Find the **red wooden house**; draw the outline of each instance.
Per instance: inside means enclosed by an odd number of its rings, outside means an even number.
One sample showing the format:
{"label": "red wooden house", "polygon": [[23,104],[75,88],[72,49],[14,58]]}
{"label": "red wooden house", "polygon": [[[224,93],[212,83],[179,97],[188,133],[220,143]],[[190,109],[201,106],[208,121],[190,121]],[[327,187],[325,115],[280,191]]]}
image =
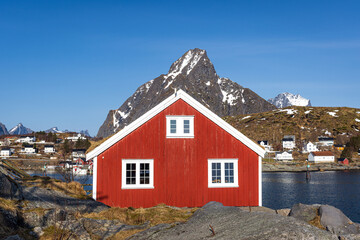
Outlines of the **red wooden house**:
{"label": "red wooden house", "polygon": [[262,176],[261,163],[265,152],[263,148],[245,136],[182,90],[180,90],[111,137],[102,144],[87,154],[87,160],[93,159],[94,163],[93,188],[93,198],[110,206],[129,207],[150,207],[162,203],[172,206],[185,207],[195,207],[202,206],[210,201],[217,201],[229,206],[262,206]]}

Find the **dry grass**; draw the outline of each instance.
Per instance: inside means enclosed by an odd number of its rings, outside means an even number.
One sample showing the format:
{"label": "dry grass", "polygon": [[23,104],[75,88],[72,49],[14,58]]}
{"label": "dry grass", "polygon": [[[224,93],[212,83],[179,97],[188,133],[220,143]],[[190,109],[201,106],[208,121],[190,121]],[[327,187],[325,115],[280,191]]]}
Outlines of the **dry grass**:
{"label": "dry grass", "polygon": [[91,145],[87,150],[86,153],[88,153],[104,142],[114,135],[115,134],[111,135],[98,141],[90,141]]}
{"label": "dry grass", "polygon": [[81,199],[85,199],[90,198],[90,197],[86,195],[86,193],[80,183],[75,181],[68,183],[64,182],[60,180],[54,179],[47,177],[35,177],[31,178],[25,179],[24,178],[23,183],[25,186],[33,186],[54,190],[64,193],[72,197],[73,197]]}
{"label": "dry grass", "polygon": [[74,235],[70,232],[70,231],[53,226],[51,226],[44,229],[44,233],[40,238],[40,240],[52,240],[69,239],[79,239]]}
{"label": "dry grass", "polygon": [[11,211],[16,210],[17,206],[17,202],[14,200],[7,199],[3,198],[0,197],[0,208]]}
{"label": "dry grass", "polygon": [[132,229],[134,230],[121,231],[116,234],[110,238],[108,239],[111,240],[124,240],[133,235],[139,232],[144,231],[144,229]]}
{"label": "dry grass", "polygon": [[309,221],[309,225],[310,224],[320,229],[325,230],[327,229],[325,227],[321,225],[320,218],[320,217],[318,214],[313,220]]}
{"label": "dry grass", "polygon": [[136,209],[130,208],[120,208],[114,207],[103,211],[99,213],[95,213],[85,214],[83,217],[98,219],[117,220],[126,224],[133,225],[137,225],[142,224],[149,221],[151,226],[157,225],[163,223],[185,222],[198,208],[185,208],[177,209],[164,205],[159,205],[152,208],[140,208]]}

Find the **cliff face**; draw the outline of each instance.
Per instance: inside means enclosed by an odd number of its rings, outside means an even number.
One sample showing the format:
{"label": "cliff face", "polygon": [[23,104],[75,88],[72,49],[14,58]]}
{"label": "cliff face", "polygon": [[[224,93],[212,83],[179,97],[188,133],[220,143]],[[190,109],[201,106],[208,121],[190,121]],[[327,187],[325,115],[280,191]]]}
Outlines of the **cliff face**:
{"label": "cliff face", "polygon": [[0,135],[8,135],[9,134],[7,129],[5,125],[1,123],[0,124]]}
{"label": "cliff face", "polygon": [[120,130],[168,97],[174,92],[174,89],[181,89],[185,91],[201,103],[220,116],[236,115],[254,113],[268,111],[276,108],[268,102],[249,89],[243,87],[227,78],[220,78],[217,74],[213,65],[207,55],[206,50],[196,49],[192,49],[187,52],[180,58],[172,64],[169,71],[166,75],[162,75],[140,86],[133,95],[129,98],[116,110],[110,110],[105,121],[98,131],[97,137],[106,137]]}

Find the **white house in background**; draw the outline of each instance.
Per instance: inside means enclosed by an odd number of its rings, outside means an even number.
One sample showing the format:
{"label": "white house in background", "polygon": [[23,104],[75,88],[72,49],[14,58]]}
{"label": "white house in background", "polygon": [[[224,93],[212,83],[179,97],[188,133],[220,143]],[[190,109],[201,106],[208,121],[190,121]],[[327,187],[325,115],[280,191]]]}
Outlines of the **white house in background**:
{"label": "white house in background", "polygon": [[73,149],[72,152],[72,157],[75,158],[84,158],[87,156],[85,155],[86,149]]}
{"label": "white house in background", "polygon": [[317,163],[326,162],[333,162],[335,161],[335,157],[333,153],[329,151],[319,151],[315,152],[311,152],[308,156],[308,161],[311,162]]}
{"label": "white house in background", "polygon": [[293,135],[285,135],[283,139],[282,138],[282,143],[283,149],[294,149],[296,145],[295,144],[295,136]]}
{"label": "white house in background", "polygon": [[0,152],[0,156],[4,157],[9,156],[13,155],[12,154],[11,149],[9,148],[2,148]]}
{"label": "white house in background", "polygon": [[267,152],[270,152],[272,150],[271,145],[270,146],[267,140],[260,140],[262,141],[258,141],[258,144],[265,148],[266,153]]}
{"label": "white house in background", "polygon": [[66,139],[74,142],[78,141],[80,139],[81,140],[85,140],[86,138],[80,134],[76,134],[78,135],[67,137]]}
{"label": "white house in background", "polygon": [[36,141],[36,137],[34,136],[22,136],[15,141],[15,142],[20,143],[34,143]]}
{"label": "white house in background", "polygon": [[358,154],[360,157],[360,149],[359,147]]}
{"label": "white house in background", "polygon": [[55,149],[53,145],[45,145],[44,148],[44,153],[55,153]]}
{"label": "white house in background", "polygon": [[37,153],[37,149],[35,148],[31,145],[26,145],[28,146],[24,146],[24,148],[22,148],[21,152],[27,154],[33,154]]}
{"label": "white house in background", "polygon": [[318,150],[317,145],[312,143],[313,142],[307,142],[309,143],[304,143],[303,150],[303,152],[307,153],[308,152],[312,152],[319,151],[319,148]]}
{"label": "white house in background", "polygon": [[323,146],[327,146],[332,147],[334,144],[334,138],[326,137],[318,137],[318,139],[319,145]]}
{"label": "white house in background", "polygon": [[288,152],[284,151],[285,152],[276,152],[275,155],[275,160],[280,161],[292,161],[293,159],[292,152]]}

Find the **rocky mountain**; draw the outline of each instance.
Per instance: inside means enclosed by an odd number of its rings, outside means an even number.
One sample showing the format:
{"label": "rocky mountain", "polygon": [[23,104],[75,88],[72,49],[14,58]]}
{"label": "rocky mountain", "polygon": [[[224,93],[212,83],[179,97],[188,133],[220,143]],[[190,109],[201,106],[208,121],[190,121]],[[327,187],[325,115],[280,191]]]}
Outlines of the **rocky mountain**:
{"label": "rocky mountain", "polygon": [[243,87],[227,78],[222,78],[218,76],[213,65],[207,55],[206,51],[196,48],[188,51],[181,57],[171,65],[170,69],[167,74],[163,74],[139,87],[134,94],[130,97],[117,110],[110,110],[105,121],[98,131],[97,137],[106,137],[115,133],[136,119],[174,93],[174,89],[182,89],[221,117],[231,115],[247,114],[267,111],[275,109],[274,106],[259,96],[251,90]]}
{"label": "rocky mountain", "polygon": [[9,132],[10,135],[21,135],[28,134],[33,132],[34,131],[29,128],[27,128],[21,123],[19,123],[19,124],[12,128]]}
{"label": "rocky mountain", "polygon": [[89,130],[81,130],[79,133],[85,136],[91,137],[88,131]]}
{"label": "rocky mountain", "polygon": [[[52,133],[64,133],[73,132],[75,131],[70,131],[66,129],[67,130],[62,131],[57,128],[57,127],[53,127],[45,131],[47,133],[51,132]],[[89,130],[80,130],[79,133],[85,136],[91,137],[88,131]]]}
{"label": "rocky mountain", "polygon": [[0,122],[0,135],[8,135],[9,134],[7,129],[5,125]]}
{"label": "rocky mountain", "polygon": [[44,132],[49,133],[51,132],[52,133],[63,133],[65,132],[61,131],[56,127],[53,127],[49,129]]}
{"label": "rocky mountain", "polygon": [[268,101],[272,104],[276,106],[278,108],[284,108],[290,106],[311,106],[310,100],[305,98],[304,98],[298,94],[296,95],[286,92],[278,95],[274,98],[269,99]]}

